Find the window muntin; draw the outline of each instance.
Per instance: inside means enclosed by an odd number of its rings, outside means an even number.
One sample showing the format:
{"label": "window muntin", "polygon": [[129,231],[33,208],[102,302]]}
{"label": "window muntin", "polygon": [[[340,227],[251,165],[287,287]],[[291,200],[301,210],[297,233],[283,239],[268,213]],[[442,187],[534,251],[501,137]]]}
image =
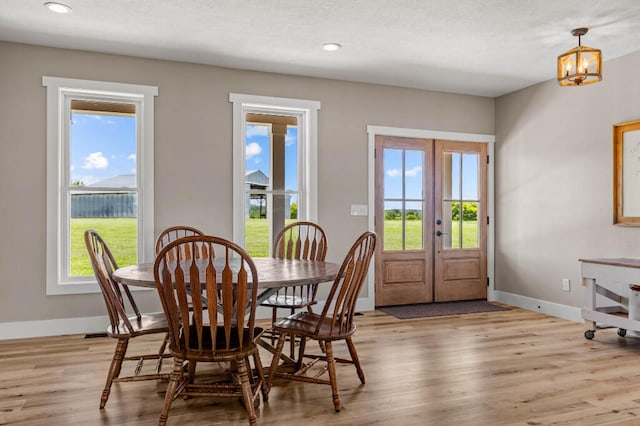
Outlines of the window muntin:
{"label": "window muntin", "polygon": [[[153,152],[154,126],[153,122],[154,98],[157,94],[157,87],[51,77],[43,77],[43,84],[47,89],[47,294],[66,294],[99,292],[92,272],[88,273],[83,257],[87,256],[82,237],[86,228],[93,227],[103,234],[121,264],[152,260],[154,255],[153,198]],[[99,139],[104,135],[95,131],[93,142],[83,144],[80,122],[90,116],[94,120],[123,120],[128,123],[129,138],[133,135],[134,143],[129,142],[128,148],[134,150],[125,161],[133,162],[133,167],[118,168],[110,167],[118,162],[114,158],[108,158],[105,150],[94,149],[88,153],[82,151],[88,147],[109,147],[114,143]],[[133,245],[128,251],[134,255],[127,255],[115,238],[109,237],[109,231],[99,223],[101,219],[90,219],[91,224],[73,217],[83,207],[81,199],[94,195],[98,197],[112,197],[118,193],[120,205],[111,199],[107,204],[111,214],[122,216],[126,211],[129,233],[124,238],[116,237]],[[83,181],[83,166],[87,166],[87,170],[105,169],[110,178],[125,172],[131,175],[124,185],[118,178],[115,183],[93,186],[87,181]],[[79,270],[71,265],[85,264]],[[95,175],[95,179],[106,176]]]}

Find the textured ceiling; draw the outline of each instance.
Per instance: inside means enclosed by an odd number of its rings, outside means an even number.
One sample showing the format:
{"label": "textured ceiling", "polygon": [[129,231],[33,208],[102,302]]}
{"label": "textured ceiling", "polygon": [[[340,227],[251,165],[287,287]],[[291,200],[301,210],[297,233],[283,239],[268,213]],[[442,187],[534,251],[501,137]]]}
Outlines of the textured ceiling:
{"label": "textured ceiling", "polygon": [[[0,40],[49,46],[216,65],[227,67],[373,83],[494,97],[555,77],[557,55],[578,44],[569,30],[586,25],[592,29],[582,40],[582,44],[601,49],[605,61],[640,50],[640,0],[285,0],[61,0],[74,9],[67,15],[55,14],[43,7],[44,0],[0,0]],[[344,47],[332,53],[320,49],[323,42],[338,42]]]}

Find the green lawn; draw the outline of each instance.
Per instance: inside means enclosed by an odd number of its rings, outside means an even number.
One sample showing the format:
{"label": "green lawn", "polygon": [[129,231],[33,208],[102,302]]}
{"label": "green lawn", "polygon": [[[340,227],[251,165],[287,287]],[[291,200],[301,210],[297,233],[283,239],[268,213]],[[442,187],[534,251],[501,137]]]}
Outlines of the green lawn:
{"label": "green lawn", "polygon": [[[93,228],[102,236],[115,256],[119,266],[125,266],[137,263],[136,242],[136,218],[73,218],[71,222],[71,276],[81,276],[94,275],[84,242],[84,233],[86,229]],[[265,257],[269,256],[268,219],[247,219],[245,231],[246,238],[245,247],[252,257]],[[385,225],[385,250],[396,250],[401,248],[401,220],[386,220]],[[418,249],[422,247],[421,235],[422,221],[406,221],[406,249]],[[464,221],[463,226],[463,247],[477,247],[477,221]],[[457,248],[459,239],[458,222],[453,222],[452,245]],[[286,220],[287,224],[294,220]]]}
{"label": "green lawn", "polygon": [[[384,250],[398,250],[402,248],[402,220],[385,220],[384,225]],[[405,249],[422,249],[422,221],[418,220],[413,221],[406,221],[406,234]],[[477,247],[477,221],[464,221],[462,228],[463,238],[462,242],[464,248]],[[452,228],[451,245],[458,248],[459,242],[459,228],[458,221],[452,221]]]}
{"label": "green lawn", "polygon": [[84,276],[93,275],[93,271],[84,241],[84,232],[91,228],[96,230],[106,242],[120,267],[137,263],[136,231],[137,227],[135,218],[73,218],[71,221],[71,261],[70,276]]}

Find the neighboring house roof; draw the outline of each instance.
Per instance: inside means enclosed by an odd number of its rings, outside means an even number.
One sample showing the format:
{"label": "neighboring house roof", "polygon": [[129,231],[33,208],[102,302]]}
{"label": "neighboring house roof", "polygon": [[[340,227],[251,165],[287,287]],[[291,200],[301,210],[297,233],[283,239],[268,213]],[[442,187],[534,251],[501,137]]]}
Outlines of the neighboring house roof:
{"label": "neighboring house roof", "polygon": [[246,172],[246,176],[245,181],[247,184],[265,186],[265,187],[269,185],[269,177],[264,174],[261,170],[250,170]]}
{"label": "neighboring house roof", "polygon": [[115,176],[86,185],[88,187],[114,188],[136,188],[136,174],[127,174],[125,175],[121,175]]}

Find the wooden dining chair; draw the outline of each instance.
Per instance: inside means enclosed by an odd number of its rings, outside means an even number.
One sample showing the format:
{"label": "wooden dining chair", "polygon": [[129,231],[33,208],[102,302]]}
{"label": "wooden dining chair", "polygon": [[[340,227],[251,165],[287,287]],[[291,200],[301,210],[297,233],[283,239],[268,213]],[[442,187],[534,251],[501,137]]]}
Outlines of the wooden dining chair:
{"label": "wooden dining chair", "polygon": [[[250,424],[257,424],[254,403],[261,390],[264,402],[268,401],[268,389],[255,339],[263,330],[254,326],[258,283],[258,277],[254,263],[245,250],[230,241],[212,236],[192,236],[178,239],[169,243],[158,253],[154,266],[154,274],[156,285],[169,326],[169,351],[174,357],[174,367],[171,374],[161,415],[158,424],[165,426],[172,401],[179,396],[219,396],[242,397]],[[211,382],[202,373],[196,374],[193,362],[221,362],[230,364],[230,371],[235,373],[228,380]],[[207,254],[204,256],[185,258],[183,254],[187,252]],[[186,375],[182,365],[186,360],[190,364]],[[189,311],[188,294],[193,302],[193,312]],[[254,368],[250,364],[250,356],[253,360]],[[176,258],[171,257],[172,252],[177,254]]]}
{"label": "wooden dining chair", "polygon": [[[114,257],[107,245],[101,237],[95,230],[89,229],[84,234],[85,243],[90,257],[95,276],[103,296],[110,322],[107,332],[108,336],[118,339],[114,355],[110,365],[105,386],[101,396],[100,409],[104,408],[110,395],[110,390],[113,382],[118,382],[160,379],[167,379],[170,374],[161,372],[163,358],[172,357],[165,350],[168,338],[168,325],[162,312],[158,313],[142,314],[138,308],[134,299],[127,285],[116,283],[112,278],[112,272],[118,267]],[[155,334],[163,333],[164,337],[158,352],[153,354],[126,356],[130,339],[142,335]],[[134,374],[129,376],[120,376],[123,361],[137,361]],[[157,359],[155,374],[141,374],[144,360]],[[133,314],[128,315],[125,300]]]}
{"label": "wooden dining chair", "polygon": [[[351,337],[356,331],[356,326],[353,320],[357,299],[368,272],[370,261],[375,249],[376,235],[371,232],[365,232],[359,237],[346,255],[336,279],[333,284],[321,314],[302,311],[273,323],[273,327],[280,335],[270,369],[269,382],[270,388],[274,377],[313,383],[326,384],[331,386],[335,411],[340,411],[340,402],[336,376],[336,362],[354,364],[361,383],[365,384],[365,377],[358,358],[356,350]],[[278,372],[278,365],[285,342],[287,334],[297,335],[324,343],[325,353],[321,355],[304,353],[304,357],[325,360],[330,379],[307,376],[304,368],[292,373]],[[335,358],[333,354],[333,341],[345,340],[352,359],[345,359]]]}
{"label": "wooden dining chair", "polygon": [[[158,236],[156,240],[155,249],[156,254],[158,254],[162,248],[170,242],[183,237],[199,235],[206,235],[202,231],[196,228],[189,226],[180,225],[170,227],[162,231]],[[191,252],[184,253],[187,257],[191,257]],[[189,247],[185,247],[186,250],[189,250]]]}
{"label": "wooden dining chair", "polygon": [[[320,226],[314,223],[305,221],[298,221],[285,226],[274,238],[272,257],[280,259],[312,260],[325,261],[328,247],[326,234]],[[318,283],[281,288],[260,305],[272,308],[272,324],[278,320],[278,309],[286,309],[289,314],[294,314],[296,310],[305,308],[312,313],[312,306],[317,303],[316,296]],[[290,337],[290,357],[294,357],[296,340]],[[276,336],[272,329],[265,332],[264,338],[271,337],[274,345]],[[304,351],[304,342],[298,342],[300,346],[300,354]]]}

